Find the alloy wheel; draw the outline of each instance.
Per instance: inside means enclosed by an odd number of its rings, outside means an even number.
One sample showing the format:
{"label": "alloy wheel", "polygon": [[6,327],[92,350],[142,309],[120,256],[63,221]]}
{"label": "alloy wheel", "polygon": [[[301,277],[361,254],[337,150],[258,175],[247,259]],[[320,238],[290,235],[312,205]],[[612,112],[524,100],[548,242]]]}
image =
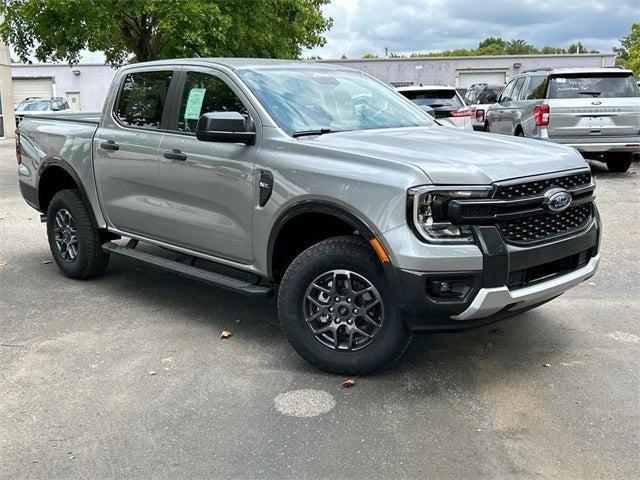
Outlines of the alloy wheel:
{"label": "alloy wheel", "polygon": [[305,320],[317,340],[328,348],[341,351],[357,351],[369,345],[380,331],[384,321],[384,307],[381,295],[373,284],[361,275],[349,270],[331,270],[320,275],[313,280],[306,290],[303,305]]}

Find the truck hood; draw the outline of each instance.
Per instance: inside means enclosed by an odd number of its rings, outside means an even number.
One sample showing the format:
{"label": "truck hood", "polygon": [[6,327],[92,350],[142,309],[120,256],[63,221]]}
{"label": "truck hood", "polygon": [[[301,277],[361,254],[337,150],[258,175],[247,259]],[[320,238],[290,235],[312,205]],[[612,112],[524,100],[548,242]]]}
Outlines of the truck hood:
{"label": "truck hood", "polygon": [[335,151],[337,155],[350,153],[355,155],[372,157],[410,164],[422,170],[434,184],[484,185],[497,181],[586,167],[586,163],[579,153],[572,148],[543,141],[468,131],[438,126],[340,132],[303,139],[317,146]]}

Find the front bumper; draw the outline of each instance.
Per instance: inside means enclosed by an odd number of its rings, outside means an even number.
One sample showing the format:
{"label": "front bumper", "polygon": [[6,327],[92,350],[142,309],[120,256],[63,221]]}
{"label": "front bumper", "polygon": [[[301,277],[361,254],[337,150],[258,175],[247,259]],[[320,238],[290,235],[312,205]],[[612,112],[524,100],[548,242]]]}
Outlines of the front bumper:
{"label": "front bumper", "polygon": [[589,278],[595,274],[600,260],[600,255],[595,255],[585,267],[579,269],[548,281],[512,291],[507,286],[480,289],[470,306],[461,313],[450,317],[455,320],[471,320],[488,317],[501,311],[506,310],[518,311],[532,307],[550,299],[554,298]]}
{"label": "front bumper", "polygon": [[[597,210],[594,219],[584,230],[549,243],[525,247],[519,247],[505,243],[495,227],[480,227],[477,233],[481,255],[481,264],[479,268],[469,262],[465,270],[455,259],[457,247],[449,246],[452,263],[458,268],[446,269],[444,259],[439,257],[436,269],[410,270],[397,268],[395,272],[403,305],[402,312],[406,324],[409,330],[427,332],[466,329],[491,323],[531,309],[554,298],[593,275],[597,269],[600,257],[598,253],[600,234],[600,222]],[[428,288],[435,281],[463,282],[470,287],[462,298],[436,298]]]}

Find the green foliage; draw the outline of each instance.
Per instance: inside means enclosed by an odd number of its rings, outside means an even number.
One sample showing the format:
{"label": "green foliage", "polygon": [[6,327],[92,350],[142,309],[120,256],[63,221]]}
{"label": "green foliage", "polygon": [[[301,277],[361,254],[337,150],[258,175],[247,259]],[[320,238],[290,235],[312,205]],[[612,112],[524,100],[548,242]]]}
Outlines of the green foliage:
{"label": "green foliage", "polygon": [[479,42],[478,48],[472,49],[458,49],[427,53],[412,53],[408,56],[412,58],[427,57],[469,56],[504,55],[520,55],[543,54],[561,54],[576,53],[579,45],[580,53],[600,53],[596,50],[587,50],[581,43],[573,44],[567,48],[562,48],[547,46],[539,48],[529,43],[523,39],[514,39],[506,41],[499,37],[489,37]]}
{"label": "green foliage", "polygon": [[323,17],[320,7],[330,0],[39,0],[13,0],[0,8],[5,20],[0,26],[0,37],[11,44],[22,62],[26,62],[32,56],[41,61],[66,61],[71,64],[79,62],[81,50],[104,51],[109,64],[118,65],[128,61],[145,61],[164,58],[222,56],[290,58],[298,58],[303,48],[325,45],[326,41],[322,34],[332,26],[332,19]]}
{"label": "green foliage", "polygon": [[618,63],[633,71],[636,78],[640,78],[640,23],[633,23],[629,34],[624,37],[620,40],[621,47],[613,49],[618,55]]}
{"label": "green foliage", "polygon": [[372,53],[366,53],[361,57],[364,59],[373,59],[378,58],[378,56]]}

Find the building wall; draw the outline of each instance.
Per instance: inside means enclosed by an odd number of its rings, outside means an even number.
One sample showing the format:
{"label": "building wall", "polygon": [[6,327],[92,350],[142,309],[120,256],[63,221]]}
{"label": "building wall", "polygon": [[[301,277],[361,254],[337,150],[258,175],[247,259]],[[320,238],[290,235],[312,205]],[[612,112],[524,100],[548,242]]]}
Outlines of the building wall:
{"label": "building wall", "polygon": [[15,121],[12,97],[12,84],[10,60],[10,55],[8,47],[2,42],[0,42],[0,100],[2,108],[2,127],[0,130],[0,138],[12,138],[14,135],[15,125]]}
{"label": "building wall", "polygon": [[[81,64],[70,67],[66,65],[38,64],[29,65],[13,64],[11,68],[11,74],[14,79],[25,78],[52,78],[54,83],[54,96],[67,97],[68,92],[80,92],[80,110],[86,112],[101,111],[108,89],[117,70],[106,65]],[[74,70],[80,73],[78,75],[74,74]]]}
{"label": "building wall", "polygon": [[469,71],[505,71],[507,80],[514,75],[523,71],[538,68],[562,68],[615,66],[615,54],[573,54],[566,55],[495,56],[461,57],[404,58],[400,59],[321,60],[322,62],[342,65],[364,71],[387,83],[407,82],[415,85],[424,84],[459,86],[459,73]]}

